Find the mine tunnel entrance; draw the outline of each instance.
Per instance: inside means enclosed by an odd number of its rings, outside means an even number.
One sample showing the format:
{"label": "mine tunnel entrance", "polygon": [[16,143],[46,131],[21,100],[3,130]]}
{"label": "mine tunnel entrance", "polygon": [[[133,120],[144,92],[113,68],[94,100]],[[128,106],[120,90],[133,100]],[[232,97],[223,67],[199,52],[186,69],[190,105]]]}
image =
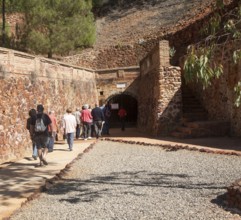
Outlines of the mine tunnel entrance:
{"label": "mine tunnel entrance", "polygon": [[108,100],[112,107],[111,110],[110,127],[120,127],[120,123],[118,113],[119,108],[122,106],[126,109],[127,113],[126,120],[126,127],[135,127],[137,122],[138,109],[137,100],[131,96],[129,95],[124,94],[120,94],[112,97]]}

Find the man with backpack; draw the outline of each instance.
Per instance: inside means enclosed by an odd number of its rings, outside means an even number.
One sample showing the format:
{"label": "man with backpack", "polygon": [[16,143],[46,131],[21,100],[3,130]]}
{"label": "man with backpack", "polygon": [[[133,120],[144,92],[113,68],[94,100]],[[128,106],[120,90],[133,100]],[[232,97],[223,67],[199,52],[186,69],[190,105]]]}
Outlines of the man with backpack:
{"label": "man with backpack", "polygon": [[[46,156],[48,152],[48,148],[47,148],[49,141],[50,135],[52,135],[52,131],[53,131],[51,120],[48,115],[44,113],[44,109],[43,105],[37,105],[37,114],[35,118],[32,118],[30,125],[30,132],[32,137],[33,135],[35,143],[37,147],[38,154],[40,161],[40,162],[39,166],[48,165],[47,161],[46,160]],[[50,128],[50,133],[48,130],[48,125]]]}

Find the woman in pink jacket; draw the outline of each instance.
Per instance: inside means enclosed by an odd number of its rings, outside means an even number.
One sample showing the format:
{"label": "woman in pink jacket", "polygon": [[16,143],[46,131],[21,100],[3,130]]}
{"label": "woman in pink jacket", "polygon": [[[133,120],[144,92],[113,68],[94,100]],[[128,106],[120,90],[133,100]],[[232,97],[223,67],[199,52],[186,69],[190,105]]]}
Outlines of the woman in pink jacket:
{"label": "woman in pink jacket", "polygon": [[83,126],[84,140],[91,139],[91,129],[92,117],[91,113],[88,108],[88,105],[87,104],[83,106],[83,109],[81,113],[81,119]]}

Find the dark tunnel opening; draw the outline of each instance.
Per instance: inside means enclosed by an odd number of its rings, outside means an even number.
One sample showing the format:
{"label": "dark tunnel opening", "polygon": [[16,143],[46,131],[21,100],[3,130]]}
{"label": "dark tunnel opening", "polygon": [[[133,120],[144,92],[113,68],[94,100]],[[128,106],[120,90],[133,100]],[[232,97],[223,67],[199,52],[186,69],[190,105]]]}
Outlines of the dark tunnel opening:
{"label": "dark tunnel opening", "polygon": [[112,108],[111,110],[110,127],[119,127],[120,125],[120,123],[118,113],[119,108],[122,106],[126,109],[127,113],[126,120],[126,127],[135,127],[137,123],[138,108],[138,104],[136,99],[129,95],[124,94],[121,94],[114,96],[109,99],[109,103],[110,103],[112,107],[119,107],[117,108]]}

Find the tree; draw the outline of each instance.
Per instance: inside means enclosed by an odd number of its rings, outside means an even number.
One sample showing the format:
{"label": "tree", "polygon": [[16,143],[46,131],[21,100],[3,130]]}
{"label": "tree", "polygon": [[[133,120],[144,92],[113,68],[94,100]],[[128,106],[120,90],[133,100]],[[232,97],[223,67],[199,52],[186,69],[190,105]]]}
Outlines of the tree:
{"label": "tree", "polygon": [[[241,38],[241,5],[240,1],[237,1],[235,7],[231,10],[225,11],[225,7],[223,0],[216,0],[216,5],[217,9],[218,9],[203,28],[201,31],[206,37],[199,42],[194,45],[190,45],[188,48],[187,53],[184,64],[184,77],[187,82],[199,82],[203,85],[203,89],[205,89],[212,84],[212,79],[219,78],[223,71],[223,67],[222,62],[225,60],[221,59],[216,61],[215,59],[216,53],[216,48],[223,48],[223,55],[225,46],[229,42],[240,42]],[[234,90],[236,98],[234,103],[238,108],[241,104],[241,80],[235,85]],[[233,63],[236,64],[241,58],[241,49],[233,50]]]}
{"label": "tree", "polygon": [[100,7],[109,2],[109,0],[92,0],[93,7]]}
{"label": "tree", "polygon": [[91,46],[95,40],[95,28],[93,15],[91,11],[92,7],[92,0],[24,0],[22,2],[26,19],[26,43],[27,49],[31,50],[36,53],[47,54],[50,59],[54,53],[64,55],[77,48]]}

